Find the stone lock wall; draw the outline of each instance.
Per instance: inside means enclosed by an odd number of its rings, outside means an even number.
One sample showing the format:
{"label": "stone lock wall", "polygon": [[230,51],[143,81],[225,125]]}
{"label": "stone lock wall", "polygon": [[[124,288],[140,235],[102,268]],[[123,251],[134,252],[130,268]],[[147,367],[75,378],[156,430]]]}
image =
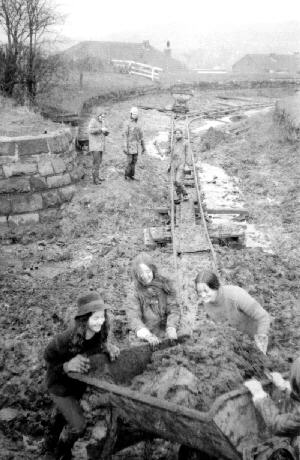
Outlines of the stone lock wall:
{"label": "stone lock wall", "polygon": [[14,224],[37,223],[47,216],[47,209],[58,207],[64,202],[71,200],[75,192],[74,184],[83,176],[83,172],[76,162],[76,153],[71,132],[68,128],[51,133],[35,136],[13,137],[15,138],[0,137],[0,225]]}

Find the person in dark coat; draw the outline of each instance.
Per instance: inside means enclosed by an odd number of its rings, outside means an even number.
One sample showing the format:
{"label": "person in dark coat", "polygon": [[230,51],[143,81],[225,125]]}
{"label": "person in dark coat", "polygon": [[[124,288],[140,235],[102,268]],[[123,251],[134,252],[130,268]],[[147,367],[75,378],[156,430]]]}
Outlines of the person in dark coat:
{"label": "person in dark coat", "polygon": [[58,335],[50,342],[45,351],[44,356],[47,367],[46,383],[52,399],[56,407],[67,423],[60,434],[55,453],[55,458],[64,460],[72,458],[71,450],[76,440],[84,434],[86,426],[85,418],[79,402],[86,388],[85,384],[69,377],[68,372],[88,373],[90,366],[89,359],[85,354],[92,350],[96,353],[107,352],[112,361],[119,355],[119,348],[111,342],[111,322],[109,314],[102,299],[97,292],[90,292],[79,297],[77,313],[75,317],[75,326]]}
{"label": "person in dark coat", "polygon": [[142,253],[134,258],[132,265],[132,272],[133,282],[127,300],[127,314],[131,329],[136,333],[137,337],[146,341],[155,346],[160,342],[160,338],[166,334],[167,338],[173,340],[177,340],[177,332],[180,315],[180,310],[173,282],[159,273],[157,267],[149,254]]}
{"label": "person in dark coat", "polygon": [[261,383],[255,379],[251,379],[244,384],[249,390],[253,397],[253,401],[256,408],[263,418],[266,424],[272,431],[274,435],[283,436],[296,437],[300,435],[300,358],[297,358],[291,367],[290,376],[289,381],[284,380],[280,373],[275,372],[270,374],[273,382],[277,388],[287,393],[290,399],[291,410],[282,414],[267,393],[263,389]]}

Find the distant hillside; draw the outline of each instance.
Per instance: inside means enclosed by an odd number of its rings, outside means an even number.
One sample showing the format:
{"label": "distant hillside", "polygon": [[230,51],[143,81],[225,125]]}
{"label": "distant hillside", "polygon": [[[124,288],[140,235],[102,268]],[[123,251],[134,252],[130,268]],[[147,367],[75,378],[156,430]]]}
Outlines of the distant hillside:
{"label": "distant hillside", "polygon": [[151,46],[148,41],[146,41],[139,43],[126,42],[104,41],[83,41],[63,51],[62,55],[74,62],[88,58],[90,58],[102,61],[104,65],[109,65],[112,59],[131,60],[163,68],[165,70],[183,70],[186,66],[178,60],[173,58],[166,53],[158,50]]}

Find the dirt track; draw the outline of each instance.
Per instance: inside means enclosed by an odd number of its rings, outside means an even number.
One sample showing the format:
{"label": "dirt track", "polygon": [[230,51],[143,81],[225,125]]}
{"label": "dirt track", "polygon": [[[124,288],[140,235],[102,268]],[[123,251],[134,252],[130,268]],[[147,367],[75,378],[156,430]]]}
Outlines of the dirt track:
{"label": "dirt track", "polygon": [[[0,408],[15,408],[17,412],[9,423],[0,420],[4,435],[0,448],[4,459],[20,459],[39,458],[38,443],[47,422],[50,404],[43,385],[44,371],[42,356],[45,345],[56,332],[63,330],[73,313],[76,297],[87,288],[97,289],[116,312],[122,334],[127,331],[124,322],[124,303],[131,259],[143,248],[143,228],[162,223],[153,208],[168,204],[167,164],[147,155],[139,159],[137,171],[140,182],[126,182],[123,177],[125,159],[121,151],[120,129],[133,101],[110,106],[108,121],[111,134],[104,166],[105,182],[99,186],[92,185],[90,175],[90,157],[82,157],[88,176],[78,188],[78,192],[72,203],[53,215],[53,224],[13,232],[4,236],[1,257],[1,267],[6,276],[1,278],[1,335],[5,351],[1,360],[1,387]],[[278,130],[273,126],[271,113],[249,121],[250,128],[247,134],[223,140],[216,148],[200,154],[206,161],[221,164],[228,172],[241,178],[251,216],[256,224],[265,228],[274,244],[275,255],[265,254],[260,250],[217,248],[225,277],[228,282],[240,285],[261,301],[265,307],[275,318],[273,330],[273,360],[279,354],[287,361],[292,360],[299,345],[299,329],[297,309],[299,258],[299,234],[298,230],[299,210],[297,203],[296,174],[298,163],[296,146],[282,143]],[[168,118],[156,112],[144,112],[145,138],[153,138],[158,132],[168,128]],[[171,255],[167,249],[154,251],[154,256],[169,263]],[[160,105],[167,100],[153,96],[136,102]],[[195,98],[194,104],[209,104],[212,99],[206,93],[205,98]]]}

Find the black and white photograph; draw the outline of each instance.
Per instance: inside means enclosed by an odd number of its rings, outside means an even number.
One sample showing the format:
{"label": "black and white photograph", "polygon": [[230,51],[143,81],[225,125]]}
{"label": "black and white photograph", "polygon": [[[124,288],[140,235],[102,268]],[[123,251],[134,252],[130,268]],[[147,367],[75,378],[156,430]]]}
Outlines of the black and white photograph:
{"label": "black and white photograph", "polygon": [[300,460],[300,0],[217,0],[213,2],[161,0],[0,0],[0,460]]}

